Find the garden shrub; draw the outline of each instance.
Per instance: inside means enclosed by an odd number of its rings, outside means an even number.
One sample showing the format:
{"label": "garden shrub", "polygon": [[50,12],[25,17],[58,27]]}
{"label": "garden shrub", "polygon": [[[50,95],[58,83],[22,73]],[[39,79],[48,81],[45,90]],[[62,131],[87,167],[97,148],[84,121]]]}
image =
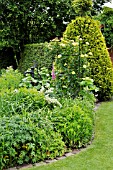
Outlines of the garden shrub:
{"label": "garden shrub", "polygon": [[33,163],[38,162],[45,159],[52,159],[58,156],[62,156],[64,154],[65,150],[65,145],[60,134],[59,133],[54,131],[52,123],[49,121],[47,117],[42,117],[41,114],[42,110],[39,110],[39,111],[31,113],[26,113],[22,115],[15,115],[11,117],[3,117],[0,121],[0,155],[1,153],[0,162],[0,168],[2,169],[12,167],[23,164],[24,163]]}
{"label": "garden shrub", "polygon": [[12,116],[14,114],[22,114],[24,112],[29,112],[34,111],[38,109],[42,108],[47,105],[47,103],[46,101],[43,93],[39,93],[36,89],[32,88],[33,89],[21,88],[20,89],[16,89],[12,91],[10,91],[6,93],[1,93],[0,98],[0,116],[4,116],[2,115],[8,116]]}
{"label": "garden shrub", "polygon": [[69,98],[62,98],[60,102],[64,108],[73,107],[73,105],[77,105],[78,106],[87,114],[93,119],[94,109],[96,100],[94,94],[91,92],[86,91],[82,90],[83,91],[80,91],[79,95],[75,99]]}
{"label": "garden shrub", "polygon": [[63,36],[66,39],[76,40],[76,37],[79,36],[83,39],[83,44],[87,42],[89,43],[89,49],[90,49],[88,53],[89,55],[88,60],[90,64],[91,71],[89,76],[93,79],[94,79],[94,83],[98,88],[99,86],[99,91],[97,92],[99,101],[100,100],[106,100],[110,99],[113,94],[113,69],[112,64],[110,59],[109,54],[107,50],[104,37],[102,35],[100,28],[100,23],[97,21],[87,16],[85,17],[78,17],[74,20],[72,20],[70,24],[69,23]]}
{"label": "garden shrub", "polygon": [[36,64],[38,68],[45,67],[51,69],[52,69],[52,64],[56,54],[57,54],[57,42],[49,42],[51,43],[44,42],[46,43],[32,44],[25,45],[24,50],[25,51],[21,54],[21,58],[19,64],[18,69],[23,73],[34,64]]}
{"label": "garden shrub", "polygon": [[0,81],[0,92],[6,91],[9,90],[7,89],[12,90],[19,87],[19,85],[23,76],[18,70],[14,70],[11,66],[6,69],[7,70],[3,69],[1,70]]}
{"label": "garden shrub", "polygon": [[87,59],[88,55],[86,55],[87,50],[88,52],[88,47],[87,43],[84,44],[85,50],[83,51],[81,47],[81,40],[78,38],[76,38],[76,41],[71,40],[67,40],[67,41],[63,39],[59,43],[60,48],[59,53],[56,57],[55,60],[54,65],[55,77],[56,75],[55,81],[56,89],[60,96],[64,96],[63,95],[70,97],[75,97],[77,96],[79,91],[80,91],[80,83],[82,80],[82,78],[86,76],[88,72],[89,69]]}
{"label": "garden shrub", "polygon": [[[72,102],[73,104],[72,106],[72,104],[68,107],[66,107],[66,105],[60,109],[57,108],[53,110],[51,117],[51,121],[52,121],[56,130],[56,131],[60,132],[63,138],[63,140],[68,148],[78,148],[86,145],[91,139],[93,131],[93,119],[92,112],[90,112],[90,116],[88,112],[85,112],[85,108],[83,111],[77,104]],[[82,103],[82,100],[81,101]]]}

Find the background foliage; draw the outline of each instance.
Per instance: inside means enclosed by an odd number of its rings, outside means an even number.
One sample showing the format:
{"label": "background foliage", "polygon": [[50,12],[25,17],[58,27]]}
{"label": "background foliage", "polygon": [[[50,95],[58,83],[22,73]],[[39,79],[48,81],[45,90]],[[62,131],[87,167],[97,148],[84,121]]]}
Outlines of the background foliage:
{"label": "background foliage", "polygon": [[66,27],[65,22],[70,21],[73,16],[73,12],[71,6],[71,0],[55,0],[51,1],[51,0],[47,1],[43,1],[39,0],[34,1],[26,0],[28,1],[17,0],[15,1],[11,0],[9,1],[5,0],[0,2],[1,10],[0,9],[1,19],[1,28],[0,35],[2,39],[1,44],[1,46],[10,46],[16,50],[20,50],[23,45],[28,43],[41,42],[47,41],[57,36],[61,36]]}
{"label": "background foliage", "polygon": [[113,45],[113,8],[105,7],[103,8],[103,12],[99,14],[99,15],[94,18],[98,19],[101,23],[101,29],[102,33],[105,38],[106,44],[108,48],[112,47]]}
{"label": "background foliage", "polygon": [[[44,1],[38,0],[32,1],[28,0],[26,1],[18,0],[12,1],[14,0],[3,0],[5,1],[0,1],[0,21],[1,19],[0,26],[0,56],[4,61],[3,55],[7,53],[8,53],[9,48],[12,52],[13,51],[11,56],[6,56],[8,57],[4,60],[5,64],[1,63],[2,68],[5,68],[10,65],[5,61],[12,61],[10,62],[16,69],[17,61],[15,64],[14,58],[16,55],[16,60],[19,61],[21,51],[23,51],[23,48],[25,44],[37,43],[42,42],[49,41],[56,37],[62,37],[62,35],[67,25],[71,20],[72,18],[73,20],[77,14],[78,16],[77,10],[74,11],[73,7],[73,3],[76,2],[77,1],[70,0],[52,0]],[[101,11],[102,7],[102,6],[105,2],[109,2],[111,0],[103,0],[97,1],[99,0],[93,0],[93,8],[92,15],[93,15]],[[79,4],[85,2],[80,0],[80,1],[77,0]],[[86,7],[84,12],[88,12]],[[87,0],[87,2],[92,2],[88,0]]]}

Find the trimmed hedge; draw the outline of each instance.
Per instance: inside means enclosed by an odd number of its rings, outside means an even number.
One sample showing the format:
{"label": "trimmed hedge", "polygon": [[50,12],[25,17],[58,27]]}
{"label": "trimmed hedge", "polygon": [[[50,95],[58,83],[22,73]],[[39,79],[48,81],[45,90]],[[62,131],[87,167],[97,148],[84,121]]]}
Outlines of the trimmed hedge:
{"label": "trimmed hedge", "polygon": [[25,45],[24,50],[24,51],[21,55],[21,57],[18,68],[22,73],[26,71],[29,68],[35,64],[37,64],[37,66],[38,68],[45,67],[49,69],[52,69],[52,64],[57,53],[57,49],[58,43],[56,42],[49,42],[51,43],[44,42],[46,43],[32,44]]}
{"label": "trimmed hedge", "polygon": [[112,64],[110,59],[109,54],[106,47],[105,40],[101,32],[100,27],[100,23],[87,16],[85,17],[78,17],[74,20],[67,26],[66,30],[63,35],[65,39],[77,40],[76,39],[76,37],[79,36],[83,39],[83,49],[84,47],[84,43],[88,42],[90,51],[89,51],[88,55],[91,54],[89,58],[88,56],[88,60],[90,64],[91,70],[90,76],[93,80],[94,78],[94,84],[98,87],[99,87],[98,95],[98,99],[101,100],[106,100],[110,99],[113,94],[113,69]]}

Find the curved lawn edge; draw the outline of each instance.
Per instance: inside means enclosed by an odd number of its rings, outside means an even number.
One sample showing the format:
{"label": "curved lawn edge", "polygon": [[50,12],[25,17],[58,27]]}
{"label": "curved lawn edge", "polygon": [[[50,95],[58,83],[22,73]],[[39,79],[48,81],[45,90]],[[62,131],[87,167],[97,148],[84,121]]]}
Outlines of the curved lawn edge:
{"label": "curved lawn edge", "polygon": [[96,112],[95,123],[95,137],[91,145],[84,149],[83,149],[77,154],[58,161],[47,165],[45,165],[39,166],[39,164],[36,164],[38,165],[31,168],[30,169],[30,165],[27,167],[20,168],[21,170],[24,168],[24,170],[68,170],[107,170],[105,169],[112,170],[113,168],[113,101],[109,101],[111,102],[103,102],[97,110]]}

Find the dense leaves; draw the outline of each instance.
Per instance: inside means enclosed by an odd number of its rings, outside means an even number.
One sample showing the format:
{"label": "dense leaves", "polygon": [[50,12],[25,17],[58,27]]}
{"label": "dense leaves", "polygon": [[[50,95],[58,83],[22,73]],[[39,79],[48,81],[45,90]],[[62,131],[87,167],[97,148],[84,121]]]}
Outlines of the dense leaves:
{"label": "dense leaves", "polygon": [[75,12],[77,16],[81,16],[90,15],[91,14],[92,6],[92,0],[83,0],[85,1],[81,0],[74,0],[73,3],[73,7],[75,10]]}
{"label": "dense leaves", "polygon": [[93,6],[92,15],[96,15],[102,11],[102,8],[105,3],[110,2],[112,1],[110,0],[93,0]]}
{"label": "dense leaves", "polygon": [[96,18],[101,22],[101,30],[104,36],[106,41],[107,47],[112,47],[113,45],[113,9],[108,7],[104,7],[103,10],[102,14],[101,12],[99,16],[95,17]]}
{"label": "dense leaves", "polygon": [[86,42],[89,42],[89,46],[90,52],[87,53],[91,55],[89,55],[88,60],[89,61],[91,70],[90,75],[93,80],[94,78],[94,83],[98,88],[99,86],[98,96],[99,100],[105,100],[110,99],[113,93],[113,70],[111,61],[107,50],[104,38],[100,30],[100,23],[97,21],[87,16],[85,17],[79,17],[72,21],[67,27],[65,32],[64,33],[64,37],[67,39],[75,40],[77,35],[82,37],[84,43],[83,44]]}
{"label": "dense leaves", "polygon": [[29,43],[44,41],[52,39],[52,38],[57,36],[61,36],[66,27],[65,22],[70,21],[71,17],[72,18],[73,14],[71,6],[71,0],[60,0],[62,1],[57,0],[51,1],[52,0],[46,1],[37,0],[33,1],[27,0],[28,1],[16,0],[17,1],[9,0],[11,1],[5,0],[0,3],[1,8],[0,12],[1,16],[1,28],[0,35],[2,39],[0,46],[9,46],[13,47],[16,51],[21,49],[22,48],[24,44]]}
{"label": "dense leaves", "polygon": [[10,117],[5,117],[1,119],[0,120],[0,155],[1,153],[0,162],[0,167],[1,169],[11,167],[16,165],[20,165],[24,163],[33,163],[46,159],[52,159],[56,157],[57,156],[61,156],[65,151],[65,145],[60,134],[54,131],[53,126],[49,119],[46,116],[45,118],[41,116],[41,111],[37,111],[36,113],[27,113],[20,116],[18,114],[9,118]]}

